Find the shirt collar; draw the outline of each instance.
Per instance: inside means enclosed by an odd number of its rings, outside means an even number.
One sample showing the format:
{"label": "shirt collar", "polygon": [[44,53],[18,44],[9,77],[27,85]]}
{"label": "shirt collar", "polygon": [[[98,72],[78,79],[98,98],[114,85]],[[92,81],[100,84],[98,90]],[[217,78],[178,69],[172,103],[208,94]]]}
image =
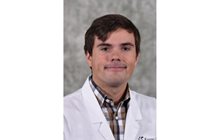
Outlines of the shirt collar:
{"label": "shirt collar", "polygon": [[[89,80],[90,86],[98,101],[100,106],[102,106],[106,98],[110,100],[111,100],[113,99],[109,99],[101,90],[95,83],[92,79],[92,74],[89,78]],[[129,102],[130,98],[129,87],[128,83],[124,94],[126,94],[124,99],[123,102]]]}

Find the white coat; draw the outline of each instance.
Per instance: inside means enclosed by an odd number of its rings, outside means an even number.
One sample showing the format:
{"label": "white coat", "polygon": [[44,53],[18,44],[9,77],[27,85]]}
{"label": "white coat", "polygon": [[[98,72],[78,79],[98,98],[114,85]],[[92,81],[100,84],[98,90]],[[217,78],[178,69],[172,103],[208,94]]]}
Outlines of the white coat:
{"label": "white coat", "polygon": [[[105,117],[91,88],[89,84],[89,79],[88,77],[85,83],[82,88],[75,92],[64,97],[64,140],[114,140],[113,134]],[[155,98],[149,97],[135,92],[130,90],[130,98],[131,96],[130,105],[127,114],[125,127],[124,140],[156,140],[156,102]]]}

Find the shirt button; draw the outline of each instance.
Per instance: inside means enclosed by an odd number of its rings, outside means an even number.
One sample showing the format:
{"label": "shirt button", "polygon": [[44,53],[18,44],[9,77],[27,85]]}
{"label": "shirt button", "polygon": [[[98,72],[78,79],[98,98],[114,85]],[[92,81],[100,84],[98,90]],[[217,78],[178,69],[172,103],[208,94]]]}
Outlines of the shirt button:
{"label": "shirt button", "polygon": [[109,103],[109,99],[105,99],[107,100],[105,101]]}
{"label": "shirt button", "polygon": [[118,116],[116,116],[115,119],[118,120]]}

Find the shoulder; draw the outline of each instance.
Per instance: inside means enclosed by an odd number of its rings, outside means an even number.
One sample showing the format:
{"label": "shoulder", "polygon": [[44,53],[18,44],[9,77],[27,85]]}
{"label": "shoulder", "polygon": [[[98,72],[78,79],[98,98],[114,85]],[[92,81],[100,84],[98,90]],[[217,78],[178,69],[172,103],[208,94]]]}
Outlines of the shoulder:
{"label": "shoulder", "polygon": [[67,106],[74,103],[74,101],[75,103],[77,99],[78,100],[82,99],[82,89],[80,89],[72,93],[65,96],[64,97],[63,101],[64,99],[64,107],[68,107]]}
{"label": "shoulder", "polygon": [[79,96],[77,95],[81,94],[82,89],[78,89],[78,90],[72,93],[65,96],[64,95],[64,100],[68,100],[75,97],[75,96]]}
{"label": "shoulder", "polygon": [[153,109],[156,109],[156,98],[148,96],[138,93],[134,91],[131,91],[132,97],[133,99],[134,97],[137,102],[139,106],[145,106],[149,108],[149,107]]}

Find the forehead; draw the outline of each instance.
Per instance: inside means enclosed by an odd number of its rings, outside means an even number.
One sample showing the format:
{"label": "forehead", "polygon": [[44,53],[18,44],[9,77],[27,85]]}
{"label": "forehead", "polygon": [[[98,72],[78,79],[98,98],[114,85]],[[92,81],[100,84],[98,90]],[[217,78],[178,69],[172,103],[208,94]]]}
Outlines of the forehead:
{"label": "forehead", "polygon": [[[127,30],[120,28],[118,28],[118,29],[112,32],[109,32],[105,41],[104,42],[113,44],[122,43],[128,42],[133,43],[135,42],[134,34],[133,33],[129,33]],[[98,43],[102,43],[103,41],[97,38],[99,37],[95,36],[94,45]]]}

